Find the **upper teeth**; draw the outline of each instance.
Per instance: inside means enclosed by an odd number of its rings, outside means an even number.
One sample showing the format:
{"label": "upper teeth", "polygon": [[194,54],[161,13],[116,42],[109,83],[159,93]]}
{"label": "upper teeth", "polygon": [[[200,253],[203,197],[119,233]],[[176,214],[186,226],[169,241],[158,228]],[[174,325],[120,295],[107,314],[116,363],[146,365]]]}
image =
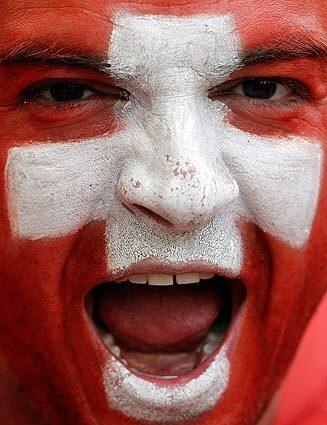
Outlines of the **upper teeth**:
{"label": "upper teeth", "polygon": [[214,277],[214,273],[210,274],[188,273],[183,274],[179,274],[175,275],[169,274],[142,274],[132,275],[128,276],[126,280],[128,280],[132,283],[140,284],[144,284],[148,283],[149,285],[160,286],[166,286],[173,285],[174,281],[174,275],[177,284],[187,284],[196,283],[200,281],[200,279],[210,279]]}

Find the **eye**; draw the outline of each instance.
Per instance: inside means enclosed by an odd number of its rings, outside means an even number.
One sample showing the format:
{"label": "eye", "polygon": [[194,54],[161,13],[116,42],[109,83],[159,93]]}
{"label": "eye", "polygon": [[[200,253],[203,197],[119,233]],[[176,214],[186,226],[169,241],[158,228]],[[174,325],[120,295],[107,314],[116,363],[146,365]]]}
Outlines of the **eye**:
{"label": "eye", "polygon": [[251,77],[247,78],[226,82],[209,90],[208,95],[210,99],[215,100],[221,98],[230,99],[234,96],[234,100],[238,99],[239,101],[246,100],[249,102],[253,101],[258,102],[272,103],[273,101],[288,102],[295,101],[301,99],[310,99],[310,93],[307,87],[300,82],[292,79],[276,77],[277,78],[261,78]]}
{"label": "eye", "polygon": [[51,85],[48,89],[43,91],[40,95],[43,99],[46,99],[57,102],[69,102],[76,101],[87,98],[94,95],[96,91],[91,90],[84,86],[80,84],[68,83],[58,83]]}
{"label": "eye", "polygon": [[290,90],[285,86],[275,81],[267,79],[252,78],[248,78],[244,80],[240,84],[230,91],[231,92],[244,96],[255,99],[270,100],[274,100],[281,99],[285,97],[289,94]]}
{"label": "eye", "polygon": [[57,106],[76,103],[90,99],[107,99],[113,101],[121,100],[126,101],[129,99],[129,94],[126,90],[107,84],[100,83],[95,81],[90,81],[68,80],[62,79],[60,80],[47,80],[36,84],[26,89],[20,96],[21,101],[24,103],[33,103],[33,102],[45,107]]}

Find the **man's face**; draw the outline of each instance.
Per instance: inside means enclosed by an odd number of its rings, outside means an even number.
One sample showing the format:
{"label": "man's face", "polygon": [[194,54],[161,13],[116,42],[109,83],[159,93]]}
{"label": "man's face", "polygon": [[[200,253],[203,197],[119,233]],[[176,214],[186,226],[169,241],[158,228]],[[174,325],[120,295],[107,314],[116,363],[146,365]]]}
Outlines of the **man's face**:
{"label": "man's face", "polygon": [[324,168],[326,133],[326,18],[323,0],[230,1],[188,2],[101,1],[55,0],[13,0],[2,2],[0,91],[1,247],[1,304],[0,317],[1,357],[24,398],[51,423],[108,424],[181,421],[188,424],[255,424],[282,379],[306,324],[326,288],[326,178]]}

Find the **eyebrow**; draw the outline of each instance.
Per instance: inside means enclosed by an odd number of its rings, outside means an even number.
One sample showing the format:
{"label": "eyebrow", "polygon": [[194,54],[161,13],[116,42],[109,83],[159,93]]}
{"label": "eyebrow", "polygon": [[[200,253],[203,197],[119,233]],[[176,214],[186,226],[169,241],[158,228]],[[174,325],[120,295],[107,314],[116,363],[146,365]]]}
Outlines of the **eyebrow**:
{"label": "eyebrow", "polygon": [[[34,43],[23,43],[8,50],[0,50],[0,65],[29,64],[38,63],[48,65],[66,66],[78,68],[86,68],[90,70],[111,74],[111,66],[106,57],[90,53],[65,48],[53,43],[47,44],[43,41]],[[327,43],[313,39],[301,39],[295,38],[282,42],[275,42],[269,45],[247,49],[241,53],[241,60],[238,68],[264,63],[283,62],[303,58],[323,59],[327,57]],[[231,64],[226,64],[227,68]]]}
{"label": "eyebrow", "polygon": [[283,43],[283,41],[262,47],[247,49],[241,56],[241,67],[255,65],[262,63],[282,62],[305,58],[322,59],[327,57],[327,43],[323,41],[319,41],[314,39],[303,39],[293,38],[295,39],[290,39]]}
{"label": "eyebrow", "polygon": [[111,67],[106,57],[99,55],[81,51],[69,49],[53,44],[48,45],[44,43],[40,42],[41,43],[22,44],[9,50],[0,51],[0,65],[8,65],[31,64],[38,63],[48,65],[66,66],[80,68],[85,68],[106,73],[110,72]]}

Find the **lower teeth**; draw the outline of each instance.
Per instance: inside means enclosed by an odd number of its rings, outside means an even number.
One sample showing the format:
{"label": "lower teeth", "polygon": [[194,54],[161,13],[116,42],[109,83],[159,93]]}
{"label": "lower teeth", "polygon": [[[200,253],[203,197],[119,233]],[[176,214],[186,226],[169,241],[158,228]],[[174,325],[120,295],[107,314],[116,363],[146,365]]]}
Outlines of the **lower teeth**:
{"label": "lower teeth", "polygon": [[202,350],[202,354],[203,358],[202,361],[206,360],[215,350],[222,342],[224,338],[225,334],[221,329],[215,329],[209,333],[204,343]]}
{"label": "lower teeth", "polygon": [[[207,359],[218,347],[222,342],[225,335],[226,329],[221,329],[221,327],[215,326],[211,332],[209,332],[205,340],[194,352],[194,354],[197,359],[194,363],[194,367],[184,373],[178,374],[182,375],[194,369]],[[117,344],[113,335],[101,329],[101,337],[107,347],[124,365],[129,366],[130,370],[145,376],[154,377],[159,377],[165,379],[172,379],[177,377],[178,375],[155,375],[138,369],[129,364],[127,360],[124,357],[124,350]],[[165,354],[161,353],[147,354],[140,353],[140,355],[149,356],[153,361],[157,356],[158,360],[160,356],[171,357],[171,362],[173,363],[185,353],[178,352],[176,353]]]}

